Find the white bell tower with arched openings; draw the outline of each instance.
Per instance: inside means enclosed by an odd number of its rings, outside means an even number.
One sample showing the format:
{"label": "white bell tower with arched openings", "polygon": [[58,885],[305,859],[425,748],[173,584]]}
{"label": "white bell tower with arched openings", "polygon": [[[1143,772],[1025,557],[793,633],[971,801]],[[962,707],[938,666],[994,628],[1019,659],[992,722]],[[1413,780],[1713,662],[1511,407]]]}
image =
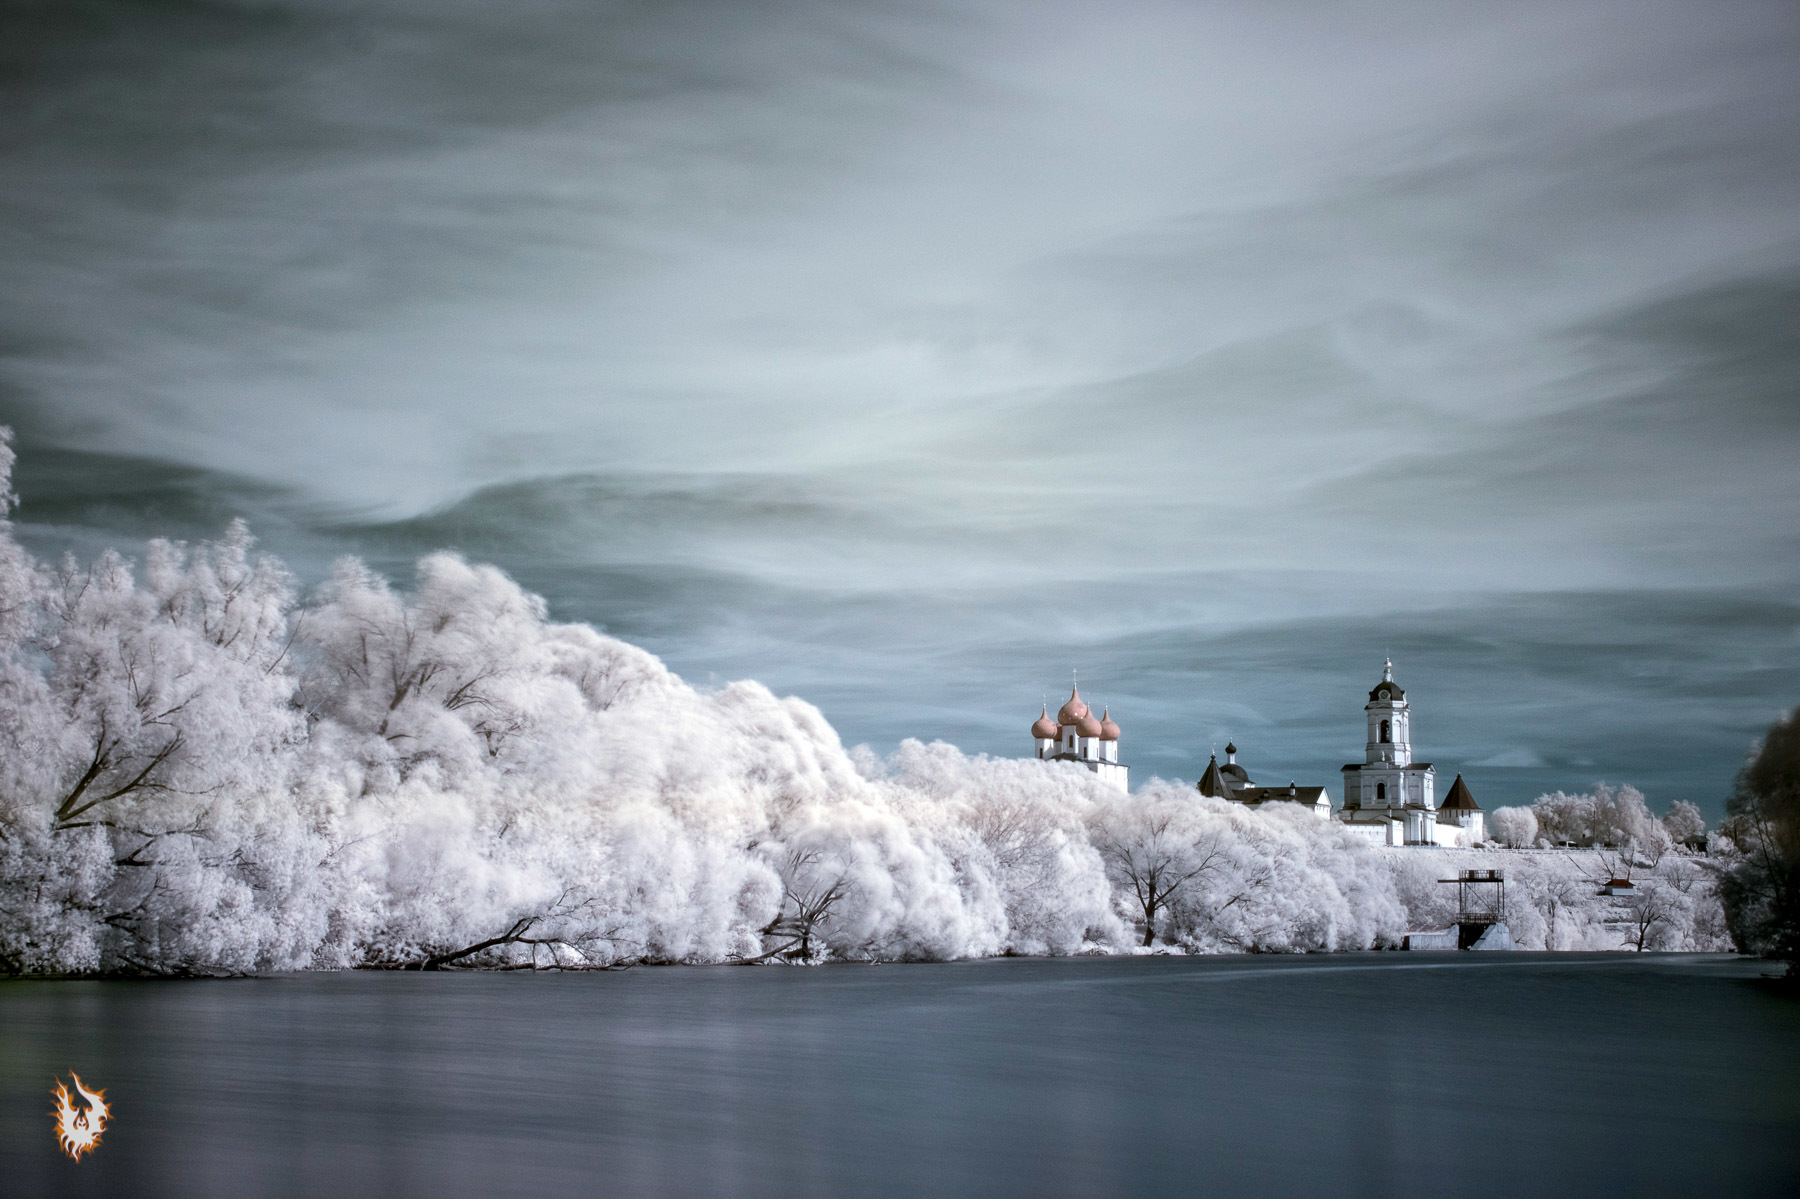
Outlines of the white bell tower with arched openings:
{"label": "white bell tower with arched openings", "polygon": [[1365,708],[1368,731],[1366,750],[1366,763],[1408,766],[1412,760],[1410,737],[1410,707],[1404,692],[1392,679],[1392,659],[1385,663],[1382,681],[1371,691],[1369,701]]}
{"label": "white bell tower with arched openings", "polygon": [[1386,661],[1381,680],[1370,690],[1365,708],[1366,730],[1365,761],[1343,766],[1345,803],[1339,818],[1372,834],[1378,829],[1384,844],[1438,844],[1435,770],[1431,764],[1413,761],[1410,724],[1411,707],[1404,690],[1393,678],[1392,661]]}

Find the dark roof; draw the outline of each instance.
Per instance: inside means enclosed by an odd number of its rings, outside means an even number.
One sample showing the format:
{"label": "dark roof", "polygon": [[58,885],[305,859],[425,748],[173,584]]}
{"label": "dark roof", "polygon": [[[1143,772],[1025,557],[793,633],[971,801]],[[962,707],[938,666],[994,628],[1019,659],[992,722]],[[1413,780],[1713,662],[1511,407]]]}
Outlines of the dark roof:
{"label": "dark roof", "polygon": [[1210,797],[1228,797],[1229,791],[1221,776],[1215,754],[1210,760],[1207,768],[1196,787],[1201,794]]}
{"label": "dark roof", "polygon": [[1402,699],[1405,694],[1404,690],[1396,683],[1390,680],[1384,679],[1376,684],[1369,694],[1369,702],[1379,702],[1379,692],[1385,689],[1390,693],[1388,698],[1394,700]]}
{"label": "dark roof", "polygon": [[1390,763],[1350,763],[1343,766],[1341,771],[1380,770],[1397,770],[1402,772],[1412,770],[1430,771],[1434,769],[1432,763],[1415,761],[1405,766],[1395,766]]}
{"label": "dark roof", "polygon": [[1234,763],[1230,763],[1219,768],[1222,774],[1229,775],[1241,780],[1243,784],[1247,785],[1251,782],[1244,767],[1240,764]]}
{"label": "dark roof", "polygon": [[1316,803],[1324,793],[1324,787],[1311,787],[1285,786],[1281,787],[1249,787],[1241,790],[1231,797],[1247,804],[1278,800],[1311,803]]}
{"label": "dark roof", "polygon": [[1483,810],[1473,799],[1470,791],[1459,772],[1440,808],[1454,810],[1469,810],[1478,811]]}

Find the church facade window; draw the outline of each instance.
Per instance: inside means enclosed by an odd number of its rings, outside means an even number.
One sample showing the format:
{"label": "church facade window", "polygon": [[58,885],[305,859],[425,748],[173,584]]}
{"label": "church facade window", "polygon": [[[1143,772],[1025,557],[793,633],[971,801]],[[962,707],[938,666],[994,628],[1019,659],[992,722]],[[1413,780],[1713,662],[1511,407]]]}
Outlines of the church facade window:
{"label": "church facade window", "polygon": [[1376,798],[1379,800],[1386,800],[1386,783],[1377,783],[1376,788]]}

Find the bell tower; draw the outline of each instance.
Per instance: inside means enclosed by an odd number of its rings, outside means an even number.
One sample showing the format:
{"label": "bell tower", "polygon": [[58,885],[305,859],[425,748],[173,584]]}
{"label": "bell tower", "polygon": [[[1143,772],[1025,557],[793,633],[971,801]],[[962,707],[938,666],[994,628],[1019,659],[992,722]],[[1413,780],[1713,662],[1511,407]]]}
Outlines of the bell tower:
{"label": "bell tower", "polygon": [[1371,690],[1365,710],[1367,724],[1366,765],[1409,766],[1412,761],[1410,738],[1410,706],[1401,687],[1393,681],[1391,658],[1385,662],[1382,680]]}
{"label": "bell tower", "polygon": [[1432,764],[1413,760],[1410,725],[1411,707],[1405,691],[1393,678],[1392,661],[1386,661],[1381,679],[1369,692],[1364,711],[1366,727],[1365,761],[1343,766],[1345,805],[1339,818],[1379,836],[1385,844],[1437,844],[1436,825],[1435,771]]}

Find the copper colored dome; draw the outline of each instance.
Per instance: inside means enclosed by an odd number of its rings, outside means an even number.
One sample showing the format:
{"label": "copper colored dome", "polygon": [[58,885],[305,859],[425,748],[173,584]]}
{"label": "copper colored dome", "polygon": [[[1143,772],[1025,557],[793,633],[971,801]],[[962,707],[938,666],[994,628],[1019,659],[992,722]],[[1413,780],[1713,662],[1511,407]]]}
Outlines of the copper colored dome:
{"label": "copper colored dome", "polygon": [[1102,717],[1099,736],[1103,740],[1118,741],[1120,734],[1120,730],[1118,725],[1110,720],[1109,709],[1105,709]]}
{"label": "copper colored dome", "polygon": [[1041,717],[1030,726],[1033,737],[1039,739],[1055,739],[1059,734],[1059,727],[1056,722],[1049,718],[1046,705]]}
{"label": "copper colored dome", "polygon": [[1072,689],[1071,695],[1059,711],[1057,719],[1060,725],[1078,725],[1083,718],[1091,717],[1091,711],[1079,696],[1078,689]]}

